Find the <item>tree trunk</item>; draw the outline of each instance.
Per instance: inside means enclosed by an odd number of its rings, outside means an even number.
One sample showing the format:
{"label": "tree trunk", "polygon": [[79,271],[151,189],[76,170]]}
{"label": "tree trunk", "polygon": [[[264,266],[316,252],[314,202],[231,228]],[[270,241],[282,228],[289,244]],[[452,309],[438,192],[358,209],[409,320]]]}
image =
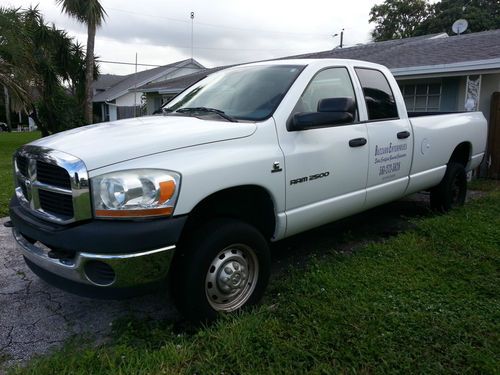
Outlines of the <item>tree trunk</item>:
{"label": "tree trunk", "polygon": [[32,118],[36,125],[39,131],[41,131],[43,137],[50,135],[50,134],[47,128],[43,125],[38,117],[36,106],[32,104],[31,106],[32,112],[29,116]]}
{"label": "tree trunk", "polygon": [[12,131],[11,122],[10,102],[9,92],[7,86],[4,85],[4,95],[5,103],[6,119],[9,133],[10,132]]}
{"label": "tree trunk", "polygon": [[84,107],[84,114],[86,122],[89,124],[93,123],[93,111],[92,102],[93,92],[92,88],[94,72],[94,46],[95,42],[96,28],[95,24],[89,23],[88,26],[88,37],[87,41],[86,62],[85,102]]}

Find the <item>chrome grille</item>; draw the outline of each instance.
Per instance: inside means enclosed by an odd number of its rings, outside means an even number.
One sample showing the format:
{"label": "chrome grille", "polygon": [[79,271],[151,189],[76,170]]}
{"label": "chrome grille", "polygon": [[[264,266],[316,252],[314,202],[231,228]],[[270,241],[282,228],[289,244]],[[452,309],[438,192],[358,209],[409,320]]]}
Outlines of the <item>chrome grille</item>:
{"label": "chrome grille", "polygon": [[44,190],[39,190],[39,195],[40,205],[43,210],[52,214],[57,215],[63,218],[69,219],[73,217],[73,206],[72,197],[69,195],[62,194]]}
{"label": "chrome grille", "polygon": [[16,180],[16,195],[23,206],[34,214],[49,221],[65,224],[80,220],[92,218],[87,170],[83,162],[71,155],[57,151],[36,146],[24,146],[16,152],[14,165]]}
{"label": "chrome grille", "polygon": [[64,168],[38,160],[36,163],[37,180],[43,183],[54,186],[60,187],[66,189],[71,189],[71,184],[70,177],[68,173]]}
{"label": "chrome grille", "polygon": [[21,174],[24,176],[28,176],[28,169],[29,159],[26,157],[22,156],[18,156],[17,159],[17,165]]}

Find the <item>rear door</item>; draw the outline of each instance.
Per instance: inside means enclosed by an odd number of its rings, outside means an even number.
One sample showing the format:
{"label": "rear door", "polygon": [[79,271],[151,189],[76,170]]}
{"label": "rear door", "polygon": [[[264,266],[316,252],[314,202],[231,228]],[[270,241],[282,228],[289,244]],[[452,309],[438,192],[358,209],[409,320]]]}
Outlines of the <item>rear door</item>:
{"label": "rear door", "polygon": [[[366,209],[398,198],[404,195],[408,184],[413,152],[413,137],[411,125],[407,118],[405,107],[400,105],[399,110],[394,93],[385,74],[381,70],[363,67],[356,67],[355,71],[363,92],[366,109],[366,122],[368,135],[369,155],[366,203]],[[391,79],[392,84],[396,85],[395,79]]]}

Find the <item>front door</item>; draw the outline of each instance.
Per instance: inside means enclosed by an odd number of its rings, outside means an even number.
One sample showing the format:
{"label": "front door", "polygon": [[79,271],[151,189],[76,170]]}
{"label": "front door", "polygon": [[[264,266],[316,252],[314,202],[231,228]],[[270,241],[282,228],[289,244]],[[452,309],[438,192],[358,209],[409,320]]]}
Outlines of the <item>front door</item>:
{"label": "front door", "polygon": [[[287,236],[334,220],[362,210],[365,202],[365,191],[367,175],[368,145],[349,141],[368,138],[366,124],[359,124],[358,114],[353,124],[333,125],[320,128],[296,131],[287,131],[284,125],[277,127],[283,129],[279,134],[279,141],[285,157],[286,185],[286,194]],[[301,96],[290,117],[299,112],[317,112],[319,100],[326,98],[347,97],[355,99],[355,94],[348,70],[344,67],[332,67],[320,71],[312,78]]]}

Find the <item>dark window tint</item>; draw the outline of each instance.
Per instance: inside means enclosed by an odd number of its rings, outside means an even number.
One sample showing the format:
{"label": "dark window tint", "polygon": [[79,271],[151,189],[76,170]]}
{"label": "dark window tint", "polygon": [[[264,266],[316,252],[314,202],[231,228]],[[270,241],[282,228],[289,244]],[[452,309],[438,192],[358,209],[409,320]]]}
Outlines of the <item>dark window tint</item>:
{"label": "dark window tint", "polygon": [[356,72],[360,81],[364,94],[368,112],[369,120],[380,120],[385,119],[398,118],[397,106],[395,102],[393,93],[385,76],[380,71],[369,69],[355,68]]}

